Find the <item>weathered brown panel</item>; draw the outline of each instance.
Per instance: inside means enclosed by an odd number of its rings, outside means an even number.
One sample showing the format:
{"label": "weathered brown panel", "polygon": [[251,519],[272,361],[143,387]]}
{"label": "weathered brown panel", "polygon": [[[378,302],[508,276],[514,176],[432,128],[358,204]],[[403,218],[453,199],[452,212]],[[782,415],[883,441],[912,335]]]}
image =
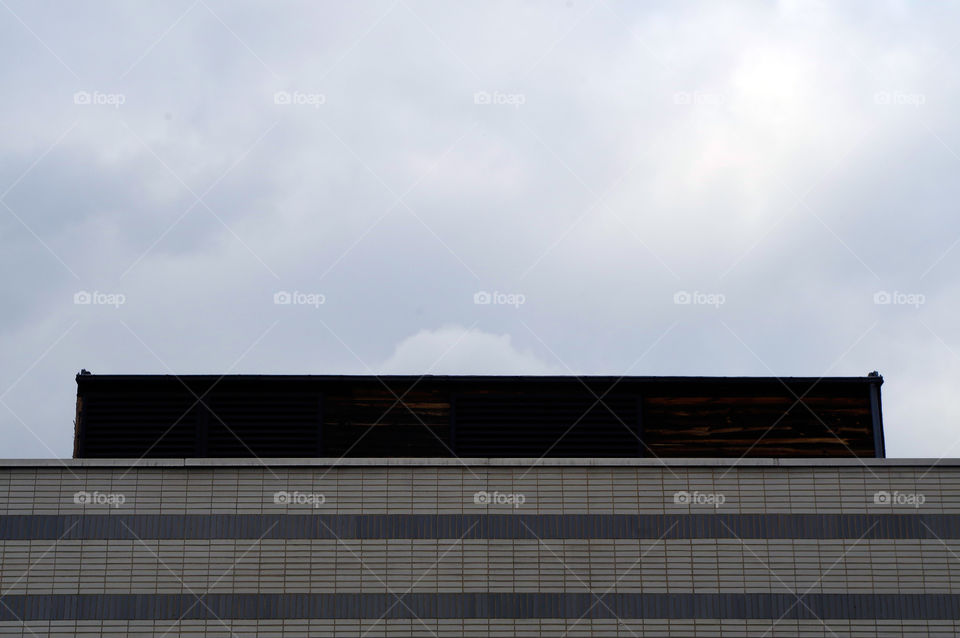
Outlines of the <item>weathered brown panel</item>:
{"label": "weathered brown panel", "polygon": [[738,397],[647,397],[644,402],[645,440],[657,456],[811,456],[874,456],[869,397],[807,396],[800,403],[795,396],[784,396]]}

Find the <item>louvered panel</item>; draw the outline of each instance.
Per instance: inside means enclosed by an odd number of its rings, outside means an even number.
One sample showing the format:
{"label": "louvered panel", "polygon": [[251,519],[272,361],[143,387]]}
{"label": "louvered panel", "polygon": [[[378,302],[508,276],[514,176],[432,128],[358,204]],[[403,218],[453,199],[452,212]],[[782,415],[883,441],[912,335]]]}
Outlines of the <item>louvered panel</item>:
{"label": "louvered panel", "polygon": [[[603,457],[631,456],[736,457],[884,456],[878,378],[778,378],[446,377],[174,376],[79,375],[78,381],[78,421],[75,454],[79,457],[289,457],[320,456]],[[794,405],[795,396],[804,396],[804,405]],[[194,406],[197,396],[203,397],[204,405]]]}
{"label": "louvered panel", "polygon": [[209,409],[207,420],[206,455],[213,457],[288,457],[311,456],[319,454],[321,397],[317,394],[306,392],[214,392],[204,400]]}
{"label": "louvered panel", "polygon": [[450,405],[448,393],[445,388],[431,387],[421,380],[414,379],[410,382],[386,387],[380,381],[356,384],[325,396],[324,421],[325,454],[337,457],[344,455],[377,457],[396,456],[450,456],[449,433]]}
{"label": "louvered panel", "polygon": [[465,457],[536,457],[595,456],[600,457],[637,456],[639,452],[637,401],[633,396],[606,396],[599,405],[591,394],[574,391],[563,395],[496,396],[458,396],[456,400],[455,434],[457,455]]}
{"label": "louvered panel", "polygon": [[164,392],[118,390],[113,392],[89,392],[84,397],[82,408],[84,427],[83,456],[91,458],[138,458],[146,456],[153,458],[177,458],[195,455],[196,415],[195,398],[185,390]]}

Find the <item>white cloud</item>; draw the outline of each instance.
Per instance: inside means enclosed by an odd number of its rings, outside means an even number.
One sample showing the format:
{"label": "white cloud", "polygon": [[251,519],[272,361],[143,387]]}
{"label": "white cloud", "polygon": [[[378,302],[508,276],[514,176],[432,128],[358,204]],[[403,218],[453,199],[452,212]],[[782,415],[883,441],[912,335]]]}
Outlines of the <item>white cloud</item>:
{"label": "white cloud", "polygon": [[393,353],[380,367],[380,374],[525,374],[532,375],[563,374],[567,372],[561,367],[550,365],[528,350],[516,348],[509,334],[494,334],[464,327],[452,325],[433,330],[423,330],[401,341],[396,347]]}

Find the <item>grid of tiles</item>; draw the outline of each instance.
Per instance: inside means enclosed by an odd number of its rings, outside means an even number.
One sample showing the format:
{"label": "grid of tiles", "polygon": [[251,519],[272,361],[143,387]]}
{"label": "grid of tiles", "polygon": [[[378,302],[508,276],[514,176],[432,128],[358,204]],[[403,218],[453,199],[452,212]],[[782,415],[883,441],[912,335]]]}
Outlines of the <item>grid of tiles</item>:
{"label": "grid of tiles", "polygon": [[[505,467],[435,465],[322,467],[256,466],[184,467],[0,466],[0,590],[9,609],[0,608],[0,635],[163,635],[292,635],[502,635],[637,635],[756,636],[956,635],[960,611],[960,468],[883,465],[765,467],[625,466],[600,462],[594,465]],[[205,614],[175,623],[177,611],[195,602],[194,593],[208,598],[223,621]],[[407,604],[376,619],[392,603],[396,592]],[[338,534],[318,533],[321,518]],[[259,529],[274,521],[279,525],[261,538]],[[188,534],[185,516],[201,523]],[[155,622],[161,607],[174,616]],[[610,605],[594,605],[596,592]],[[793,592],[807,593],[800,605]]]}
{"label": "grid of tiles", "polygon": [[960,538],[960,515],[944,514],[710,514],[533,514],[474,514],[276,515],[225,514],[203,515],[0,515],[0,540],[49,539],[109,540],[114,539],[249,539],[258,538],[313,539],[427,539],[445,538],[526,539],[560,538],[581,539],[767,538],[816,539],[848,538],[891,539],[927,539]]}
{"label": "grid of tiles", "polygon": [[204,621],[185,619],[181,621],[65,621],[14,623],[0,623],[0,636],[41,636],[55,638],[124,638],[131,636],[150,638],[338,638],[343,636],[433,638],[531,638],[568,636],[572,638],[624,638],[642,636],[773,638],[952,638],[960,633],[960,621],[903,621],[783,620],[772,626],[769,621],[672,619],[630,619],[619,620],[585,619],[497,619],[349,620],[306,620],[302,619],[246,621],[242,620]]}
{"label": "grid of tiles", "polygon": [[345,540],[291,541],[271,540],[143,541],[10,541],[0,544],[0,578],[5,594],[168,593],[442,592],[741,592],[908,593],[960,593],[960,541],[825,540],[821,541],[769,540],[560,540]]}
{"label": "grid of tiles", "polygon": [[953,620],[960,617],[960,596],[912,594],[739,594],[573,593],[539,592],[535,593],[462,593],[426,594],[422,593],[264,594],[149,594],[7,595],[0,610],[0,620],[139,620],[191,618],[197,619],[396,618],[485,618],[589,618],[602,619],[639,618],[690,619],[896,619]]}
{"label": "grid of tiles", "polygon": [[[35,467],[0,467],[0,514],[89,514],[96,510],[73,501],[77,492],[123,494],[126,500],[121,508],[101,507],[99,513],[118,514],[236,513],[240,514],[287,513],[297,509],[274,500],[278,492],[324,495],[321,511],[329,514],[432,513],[514,513],[512,505],[484,505],[473,500],[478,492],[525,495],[520,513],[678,513],[710,511],[694,501],[677,503],[676,494],[721,494],[724,502],[718,511],[729,513],[909,513],[919,511],[911,502],[897,502],[895,495],[923,494],[922,512],[960,514],[960,466],[871,466],[749,467],[641,466],[453,467],[449,466],[309,468],[249,465],[242,467]],[[876,494],[890,494],[890,502],[876,502]],[[310,513],[310,503],[299,510]]]}

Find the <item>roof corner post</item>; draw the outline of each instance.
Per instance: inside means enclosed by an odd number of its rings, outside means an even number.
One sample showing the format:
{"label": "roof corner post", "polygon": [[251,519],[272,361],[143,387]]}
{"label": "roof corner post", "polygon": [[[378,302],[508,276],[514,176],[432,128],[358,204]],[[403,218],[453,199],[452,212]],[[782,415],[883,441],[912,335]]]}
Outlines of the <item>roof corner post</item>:
{"label": "roof corner post", "polygon": [[316,448],[315,453],[316,457],[323,457],[325,453],[324,440],[324,396],[322,393],[318,396],[317,403]]}
{"label": "roof corner post", "polygon": [[456,394],[452,391],[449,395],[449,435],[450,449],[454,457],[458,457],[457,450],[456,425]]}
{"label": "roof corner post", "polygon": [[644,442],[644,431],[643,414],[644,400],[642,395],[639,395],[636,400],[637,419],[636,428],[636,433],[638,440],[638,457],[643,458],[647,456],[646,450],[646,446]]}
{"label": "roof corner post", "polygon": [[885,446],[883,430],[880,393],[880,383],[874,382],[869,383],[870,407],[875,458],[885,458]]}
{"label": "roof corner post", "polygon": [[74,441],[73,458],[81,458],[85,457],[85,421],[84,398],[78,389],[75,407],[74,434]]}

